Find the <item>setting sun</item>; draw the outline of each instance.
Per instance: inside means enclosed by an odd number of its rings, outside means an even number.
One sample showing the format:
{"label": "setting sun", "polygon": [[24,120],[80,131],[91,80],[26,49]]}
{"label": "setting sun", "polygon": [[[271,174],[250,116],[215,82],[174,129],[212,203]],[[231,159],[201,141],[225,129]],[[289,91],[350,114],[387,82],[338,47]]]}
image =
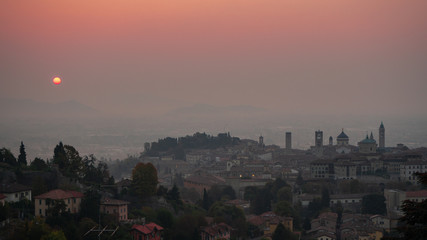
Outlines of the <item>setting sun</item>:
{"label": "setting sun", "polygon": [[56,86],[57,85],[61,84],[62,81],[60,77],[55,77],[53,78],[53,82]]}

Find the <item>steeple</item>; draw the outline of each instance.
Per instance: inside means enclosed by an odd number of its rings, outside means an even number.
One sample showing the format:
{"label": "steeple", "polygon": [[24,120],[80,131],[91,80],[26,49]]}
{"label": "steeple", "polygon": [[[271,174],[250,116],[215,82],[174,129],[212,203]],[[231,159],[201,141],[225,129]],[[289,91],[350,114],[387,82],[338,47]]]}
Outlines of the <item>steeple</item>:
{"label": "steeple", "polygon": [[379,129],[379,148],[381,149],[385,148],[385,130],[383,122],[381,120],[381,123]]}
{"label": "steeple", "polygon": [[374,139],[372,131],[371,132],[370,139],[374,140],[372,139]]}

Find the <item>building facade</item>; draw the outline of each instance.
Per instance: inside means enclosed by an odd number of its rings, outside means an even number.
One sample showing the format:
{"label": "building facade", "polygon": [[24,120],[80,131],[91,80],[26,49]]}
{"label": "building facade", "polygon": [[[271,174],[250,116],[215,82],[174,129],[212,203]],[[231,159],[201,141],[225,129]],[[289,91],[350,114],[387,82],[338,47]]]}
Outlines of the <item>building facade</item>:
{"label": "building facade", "polygon": [[106,198],[101,200],[100,207],[100,212],[103,213],[115,215],[117,219],[117,221],[127,221],[128,219],[128,206],[129,202],[124,201],[115,199],[113,199]]}
{"label": "building facade", "polygon": [[17,183],[12,183],[14,184],[1,184],[0,187],[0,193],[4,195],[5,196],[4,201],[7,202],[18,202],[24,199],[30,200],[31,202],[32,198],[32,193],[31,188]]}
{"label": "building facade", "polygon": [[134,224],[131,229],[130,232],[133,240],[162,240],[163,238],[163,227],[160,226],[154,223],[150,223],[148,224],[140,225]]}
{"label": "building facade", "polygon": [[80,212],[80,207],[81,201],[84,195],[80,192],[74,191],[65,191],[61,189],[55,189],[43,194],[34,197],[35,201],[35,216],[47,217],[49,208],[53,207],[54,201],[63,201],[66,206],[65,211],[72,213],[76,213]]}

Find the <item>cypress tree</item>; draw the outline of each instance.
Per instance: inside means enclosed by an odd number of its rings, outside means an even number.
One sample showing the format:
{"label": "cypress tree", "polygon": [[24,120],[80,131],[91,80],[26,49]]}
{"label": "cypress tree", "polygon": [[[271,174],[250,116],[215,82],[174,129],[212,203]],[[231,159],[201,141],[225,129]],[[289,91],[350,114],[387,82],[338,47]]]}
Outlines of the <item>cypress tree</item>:
{"label": "cypress tree", "polygon": [[22,141],[21,142],[20,149],[20,153],[18,157],[18,163],[19,165],[23,165],[26,166],[27,164],[26,156],[25,147]]}

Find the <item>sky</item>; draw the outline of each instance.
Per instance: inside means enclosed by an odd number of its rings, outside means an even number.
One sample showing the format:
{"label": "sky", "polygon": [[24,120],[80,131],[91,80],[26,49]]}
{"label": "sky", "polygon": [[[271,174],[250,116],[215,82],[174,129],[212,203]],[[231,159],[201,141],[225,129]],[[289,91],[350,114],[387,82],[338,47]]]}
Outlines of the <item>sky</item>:
{"label": "sky", "polygon": [[[115,114],[131,114],[139,111],[149,114],[197,104],[210,104],[218,106],[247,105],[288,113],[383,114],[423,114],[427,113],[427,2],[423,0],[396,1],[348,0],[249,0],[117,0],[40,0],[36,1],[14,0],[1,0],[0,7],[0,93],[2,98],[30,99],[52,103],[75,100],[103,112]],[[52,85],[53,76],[59,76],[64,80],[60,86]]]}

